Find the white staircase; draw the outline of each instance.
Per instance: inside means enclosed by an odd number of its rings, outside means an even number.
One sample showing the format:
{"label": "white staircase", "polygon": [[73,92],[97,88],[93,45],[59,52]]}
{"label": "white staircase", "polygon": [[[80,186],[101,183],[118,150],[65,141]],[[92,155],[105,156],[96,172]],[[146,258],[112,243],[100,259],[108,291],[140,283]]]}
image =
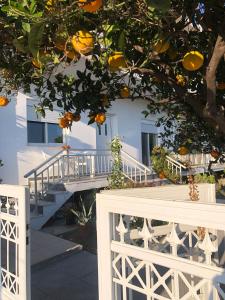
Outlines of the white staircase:
{"label": "white staircase", "polygon": [[[96,150],[84,149],[80,150],[76,149],[70,149],[68,150],[62,150],[25,175],[25,178],[28,178],[28,183],[30,188],[31,202],[30,200],[31,214],[31,224],[33,229],[40,229],[55,213],[73,194],[75,192],[84,190],[100,188],[108,186],[107,176],[111,173],[113,161],[112,160],[111,151],[107,150]],[[121,151],[123,174],[130,180],[135,183],[145,184],[153,179],[155,175],[151,168],[147,167],[135,159],[124,151]]]}
{"label": "white staircase", "polygon": [[30,189],[31,225],[33,229],[40,229],[55,213],[72,195],[74,192],[96,188],[104,187],[108,185],[107,178],[111,171],[112,165],[111,152],[106,150],[81,150],[72,149],[68,150],[62,150],[25,175],[25,178],[28,178],[28,182]]}
{"label": "white staircase", "polygon": [[[110,150],[70,149],[68,150],[62,150],[25,175],[28,180],[30,191],[31,224],[33,229],[40,229],[55,213],[73,194],[74,192],[91,189],[102,188],[108,186],[107,176],[111,173],[113,162]],[[131,156],[126,152],[121,149],[122,167],[124,175],[137,186],[148,185],[163,183],[157,176],[151,168],[144,165]],[[188,159],[192,159],[194,168],[194,172],[202,172],[209,161],[208,157],[202,156],[201,161],[199,155],[195,156],[194,155],[186,157],[172,156],[167,156],[167,165],[171,172],[179,176],[181,183],[183,175],[187,175],[188,170],[183,162]]]}
{"label": "white staircase", "polygon": [[[168,168],[170,169],[172,174],[175,174],[179,176],[180,180],[181,184],[182,182],[182,177],[188,175],[191,171],[191,175],[192,174],[204,173],[208,171],[208,167],[211,161],[214,160],[210,154],[200,153],[196,153],[198,154],[189,154],[185,155],[173,154],[169,156],[166,157],[166,160]],[[223,163],[218,162],[211,165],[211,169],[216,172],[216,171],[220,171],[225,169],[225,164]],[[187,168],[186,163],[187,161],[190,165],[190,168]]]}

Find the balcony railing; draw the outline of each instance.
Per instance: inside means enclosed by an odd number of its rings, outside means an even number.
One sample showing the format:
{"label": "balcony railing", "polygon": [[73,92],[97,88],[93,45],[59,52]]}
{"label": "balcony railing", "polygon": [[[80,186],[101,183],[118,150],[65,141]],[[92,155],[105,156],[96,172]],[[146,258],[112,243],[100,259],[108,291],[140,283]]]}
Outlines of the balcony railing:
{"label": "balcony railing", "polygon": [[[225,299],[224,243],[225,231],[225,206],[214,202],[213,195],[208,192],[202,194],[200,202],[193,202],[189,200],[188,191],[184,193],[176,192],[177,187],[170,187],[170,193],[167,187],[122,190],[118,191],[107,191],[97,196],[97,221],[98,243],[99,289],[99,300],[141,300],[194,299],[198,300],[219,299]],[[211,190],[213,185],[206,184],[204,190]]]}

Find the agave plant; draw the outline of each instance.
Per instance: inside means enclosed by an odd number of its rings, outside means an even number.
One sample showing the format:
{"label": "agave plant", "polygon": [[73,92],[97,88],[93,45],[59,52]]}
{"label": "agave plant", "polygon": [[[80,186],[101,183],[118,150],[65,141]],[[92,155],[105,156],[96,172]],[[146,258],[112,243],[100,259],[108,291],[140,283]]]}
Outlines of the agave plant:
{"label": "agave plant", "polygon": [[71,211],[77,218],[78,219],[78,223],[83,226],[90,222],[92,220],[93,216],[93,207],[95,203],[95,201],[94,199],[89,207],[85,207],[84,201],[83,200],[81,196],[80,197],[81,211],[77,210],[76,210],[72,208]]}

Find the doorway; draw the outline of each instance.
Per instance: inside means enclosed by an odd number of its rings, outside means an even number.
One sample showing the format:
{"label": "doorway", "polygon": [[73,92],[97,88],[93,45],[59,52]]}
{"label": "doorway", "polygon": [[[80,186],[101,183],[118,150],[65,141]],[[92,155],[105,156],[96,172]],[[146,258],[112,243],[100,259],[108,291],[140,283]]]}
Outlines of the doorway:
{"label": "doorway", "polygon": [[151,159],[150,159],[152,152],[153,148],[157,145],[157,134],[153,133],[149,133],[143,132],[141,133],[142,145],[142,163],[146,165],[146,166],[150,166],[151,162]]}

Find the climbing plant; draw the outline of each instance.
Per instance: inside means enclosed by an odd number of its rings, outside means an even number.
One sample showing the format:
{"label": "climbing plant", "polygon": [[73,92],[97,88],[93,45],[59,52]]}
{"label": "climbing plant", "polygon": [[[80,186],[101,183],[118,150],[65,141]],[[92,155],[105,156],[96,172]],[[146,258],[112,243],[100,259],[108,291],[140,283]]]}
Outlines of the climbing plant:
{"label": "climbing plant", "polygon": [[109,188],[113,189],[117,189],[124,188],[125,186],[125,177],[122,170],[122,166],[121,149],[122,147],[121,142],[119,137],[116,137],[112,140],[111,145],[111,150],[113,161],[112,170],[111,174],[108,178],[109,184]]}
{"label": "climbing plant", "polygon": [[153,168],[154,170],[158,175],[161,179],[166,178],[175,183],[177,183],[180,179],[179,175],[172,173],[170,169],[168,167],[166,160],[166,156],[169,155],[169,151],[164,148],[164,147],[157,146],[153,148],[151,159]]}

